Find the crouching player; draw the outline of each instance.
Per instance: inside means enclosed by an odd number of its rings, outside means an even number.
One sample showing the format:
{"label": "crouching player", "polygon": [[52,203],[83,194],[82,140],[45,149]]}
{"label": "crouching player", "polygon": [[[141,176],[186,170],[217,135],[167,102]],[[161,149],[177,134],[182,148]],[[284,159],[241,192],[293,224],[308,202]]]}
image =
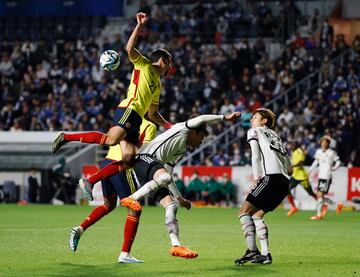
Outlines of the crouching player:
{"label": "crouching player", "polygon": [[[236,265],[240,265],[250,261],[253,263],[266,264],[272,263],[272,258],[269,251],[268,238],[268,228],[263,218],[267,212],[273,211],[289,193],[289,177],[292,173],[292,168],[291,163],[281,140],[273,129],[275,120],[275,115],[271,110],[262,108],[256,110],[253,114],[251,121],[251,129],[249,129],[247,136],[247,140],[250,145],[252,154],[252,165],[254,184],[239,212],[239,218],[248,248],[244,256],[234,261]],[[261,254],[256,244],[256,233],[261,247]]]}

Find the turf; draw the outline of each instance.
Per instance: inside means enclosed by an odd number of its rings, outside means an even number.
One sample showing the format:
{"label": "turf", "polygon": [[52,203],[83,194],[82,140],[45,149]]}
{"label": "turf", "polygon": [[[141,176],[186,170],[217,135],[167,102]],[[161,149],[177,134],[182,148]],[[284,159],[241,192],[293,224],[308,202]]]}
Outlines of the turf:
{"label": "turf", "polygon": [[81,206],[52,206],[40,205],[28,206],[0,205],[0,276],[140,276],[144,277],[161,276],[360,276],[360,212],[344,212],[340,217],[330,211],[325,220],[318,222],[310,221],[311,212],[301,212],[288,219],[284,210],[280,209],[266,216],[270,232],[270,248],[274,260],[272,265],[261,265],[247,264],[243,266],[234,266],[234,260],[243,254],[246,248],[239,222],[236,215],[237,209],[205,209],[179,210],[181,237],[183,244],[198,252],[200,256],[194,260],[189,260],[173,257],[168,254],[170,243],[164,225],[164,214],[162,208],[152,207],[144,209],[138,234],[131,253],[136,257],[145,260],[145,264],[116,264],[122,242],[123,224],[127,212],[121,207],[87,230],[81,239],[77,253],[73,255],[68,248],[68,237],[70,228],[81,223],[92,208]]}

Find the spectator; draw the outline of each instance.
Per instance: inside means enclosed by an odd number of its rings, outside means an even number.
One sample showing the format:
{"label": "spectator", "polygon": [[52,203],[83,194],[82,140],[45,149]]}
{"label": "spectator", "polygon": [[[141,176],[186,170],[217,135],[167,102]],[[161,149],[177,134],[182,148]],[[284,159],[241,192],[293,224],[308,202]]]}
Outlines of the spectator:
{"label": "spectator", "polygon": [[222,187],[221,185],[222,199],[224,199],[226,202],[226,206],[228,207],[232,205],[233,203],[234,190],[234,186],[227,173],[224,173],[223,177],[222,178]]}
{"label": "spectator", "polygon": [[37,203],[38,201],[39,184],[37,178],[37,172],[35,169],[31,169],[30,175],[28,178],[28,186],[29,184],[28,191],[28,199],[29,203]]}
{"label": "spectator", "polygon": [[179,191],[183,196],[187,195],[187,193],[185,185],[183,181],[179,178],[177,173],[174,173],[173,176],[173,180],[175,183]]}

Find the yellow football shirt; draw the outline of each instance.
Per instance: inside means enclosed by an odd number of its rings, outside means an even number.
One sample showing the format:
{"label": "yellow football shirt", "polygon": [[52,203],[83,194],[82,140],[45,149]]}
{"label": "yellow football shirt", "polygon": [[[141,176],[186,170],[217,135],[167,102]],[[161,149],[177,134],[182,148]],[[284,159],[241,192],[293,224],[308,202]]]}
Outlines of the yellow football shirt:
{"label": "yellow football shirt", "polygon": [[129,108],[136,111],[142,118],[146,114],[151,104],[159,104],[159,99],[161,91],[161,85],[160,76],[155,67],[151,63],[148,59],[139,53],[139,57],[135,60],[130,60],[134,65],[134,69],[132,73],[131,81],[128,89],[127,98],[120,103],[118,107]]}
{"label": "yellow football shirt", "polygon": [[[155,125],[149,121],[143,119],[142,123],[140,127],[140,132],[139,141],[141,144],[146,143],[148,143],[155,138],[157,130]],[[110,146],[106,159],[109,159],[118,161],[122,159],[122,154],[120,145],[118,144],[119,145]]]}
{"label": "yellow football shirt", "polygon": [[[296,180],[307,180],[308,178],[308,174],[303,166],[296,166],[294,167],[293,168],[293,172],[292,177]],[[305,155],[301,148],[297,148],[292,154],[291,156],[292,162],[293,165],[297,164],[300,162],[304,162],[306,157],[305,156]]]}

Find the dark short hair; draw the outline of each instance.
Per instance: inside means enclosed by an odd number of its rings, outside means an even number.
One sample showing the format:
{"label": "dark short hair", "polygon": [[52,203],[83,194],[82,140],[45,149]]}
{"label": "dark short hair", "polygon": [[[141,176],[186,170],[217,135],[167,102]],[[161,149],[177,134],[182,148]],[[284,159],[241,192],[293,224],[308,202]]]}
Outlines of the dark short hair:
{"label": "dark short hair", "polygon": [[170,53],[166,50],[161,48],[157,49],[155,49],[151,54],[149,58],[149,60],[152,64],[153,63],[157,62],[160,58],[166,59],[171,59],[172,57]]}
{"label": "dark short hair", "polygon": [[255,110],[253,114],[259,113],[263,119],[264,118],[268,120],[267,121],[265,125],[269,128],[273,129],[275,125],[275,120],[276,116],[274,112],[273,112],[269,109],[264,108],[260,108],[256,110]]}

